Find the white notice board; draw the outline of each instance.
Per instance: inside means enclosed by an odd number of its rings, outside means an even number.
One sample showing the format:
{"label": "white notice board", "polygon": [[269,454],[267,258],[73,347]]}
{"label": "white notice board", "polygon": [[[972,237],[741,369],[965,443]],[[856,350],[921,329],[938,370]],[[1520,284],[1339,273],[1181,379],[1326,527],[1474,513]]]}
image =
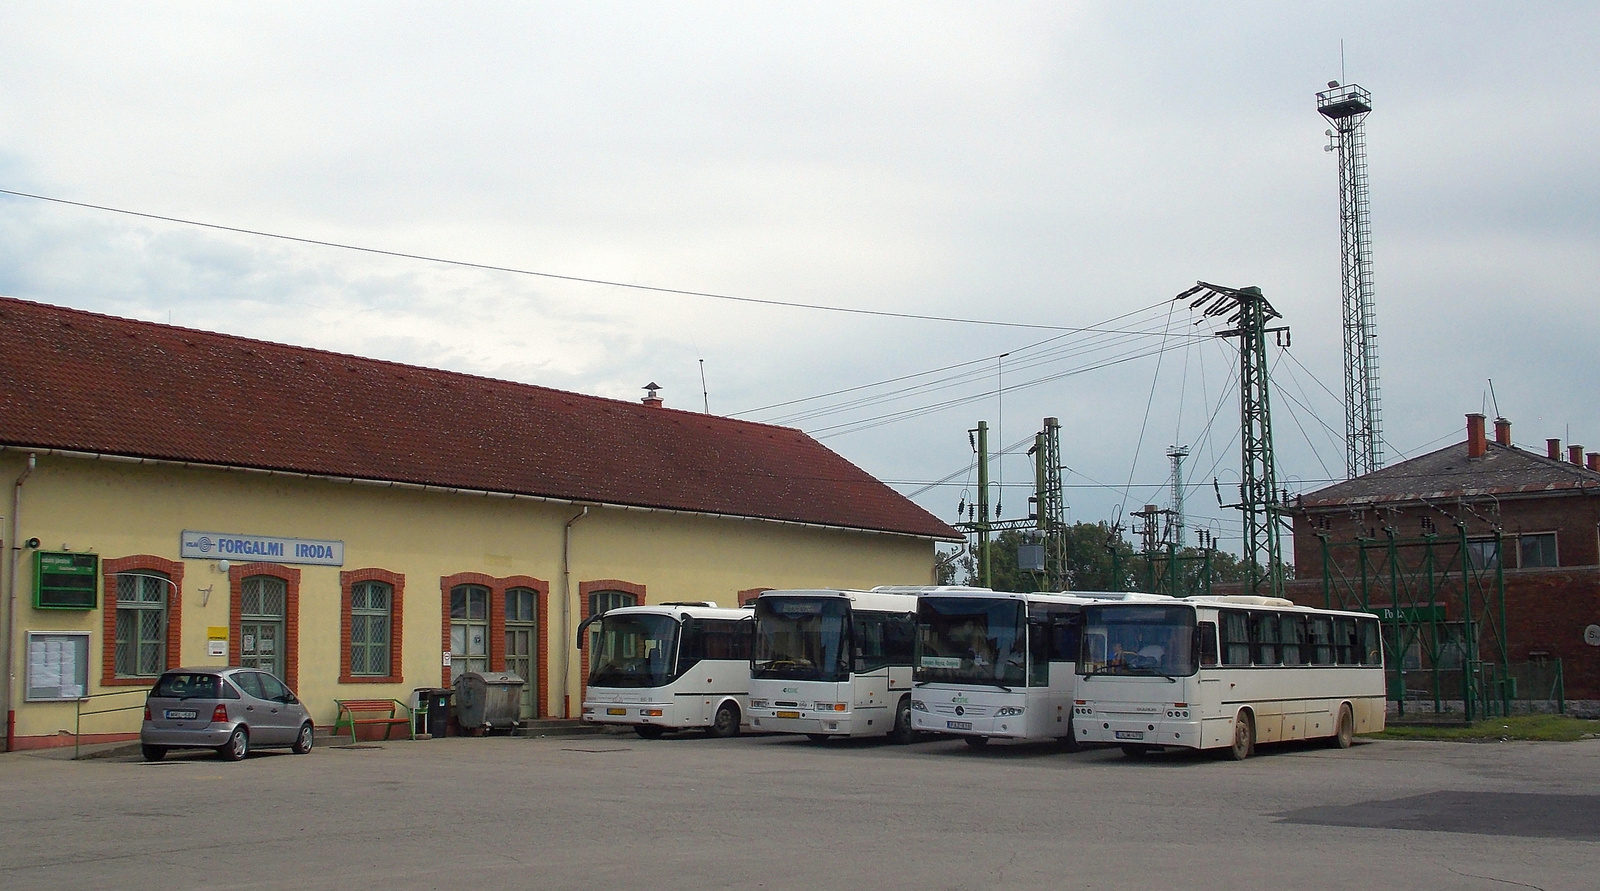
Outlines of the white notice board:
{"label": "white notice board", "polygon": [[89,634],[85,632],[29,632],[26,679],[26,699],[30,701],[49,700],[76,700],[85,696],[87,685]]}

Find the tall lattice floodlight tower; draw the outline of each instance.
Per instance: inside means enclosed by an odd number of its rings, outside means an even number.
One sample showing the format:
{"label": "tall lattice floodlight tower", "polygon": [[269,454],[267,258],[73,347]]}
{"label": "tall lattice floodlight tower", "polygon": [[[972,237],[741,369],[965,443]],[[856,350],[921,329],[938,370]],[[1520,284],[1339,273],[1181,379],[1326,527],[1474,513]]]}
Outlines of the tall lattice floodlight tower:
{"label": "tall lattice floodlight tower", "polygon": [[1179,550],[1186,546],[1185,537],[1184,489],[1182,472],[1183,460],[1189,453],[1189,448],[1185,446],[1173,445],[1166,453],[1172,465],[1171,508],[1171,531],[1170,539]]}
{"label": "tall lattice floodlight tower", "polygon": [[1368,184],[1363,120],[1371,110],[1370,92],[1356,85],[1343,85],[1331,80],[1327,90],[1316,94],[1318,110],[1334,127],[1326,132],[1330,140],[1326,150],[1338,154],[1342,261],[1343,331],[1346,417],[1347,475],[1352,479],[1383,467],[1377,342],[1373,300]]}

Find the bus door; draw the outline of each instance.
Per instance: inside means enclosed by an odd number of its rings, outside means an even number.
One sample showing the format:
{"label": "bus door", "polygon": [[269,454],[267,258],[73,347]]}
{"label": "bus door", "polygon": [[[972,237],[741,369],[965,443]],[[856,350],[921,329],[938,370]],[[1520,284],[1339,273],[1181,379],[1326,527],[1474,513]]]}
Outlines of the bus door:
{"label": "bus door", "polygon": [[1027,618],[1028,646],[1028,685],[1031,704],[1028,708],[1028,736],[1033,737],[1068,736],[1076,680],[1075,665],[1078,655],[1081,626],[1081,617],[1075,612],[1047,610],[1029,614]]}
{"label": "bus door", "polygon": [[1233,711],[1223,705],[1229,694],[1233,673],[1224,670],[1224,666],[1250,666],[1252,662],[1249,632],[1248,613],[1238,610],[1225,610],[1216,614],[1215,622],[1201,617],[1197,623],[1199,666],[1197,703],[1202,724],[1202,747],[1224,746],[1231,744]]}
{"label": "bus door", "polygon": [[852,734],[888,733],[893,728],[894,708],[898,701],[897,692],[891,699],[890,664],[887,654],[886,637],[889,614],[854,610],[851,632],[852,676],[850,687],[852,710],[857,714]]}

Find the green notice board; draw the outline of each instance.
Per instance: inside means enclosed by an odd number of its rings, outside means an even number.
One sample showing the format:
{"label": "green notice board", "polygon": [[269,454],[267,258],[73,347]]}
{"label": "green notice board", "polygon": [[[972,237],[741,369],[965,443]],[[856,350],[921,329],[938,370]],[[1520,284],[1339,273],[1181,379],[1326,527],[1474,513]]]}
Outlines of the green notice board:
{"label": "green notice board", "polygon": [[99,573],[98,554],[48,552],[40,551],[35,554],[35,589],[34,606],[40,609],[94,609],[97,605]]}

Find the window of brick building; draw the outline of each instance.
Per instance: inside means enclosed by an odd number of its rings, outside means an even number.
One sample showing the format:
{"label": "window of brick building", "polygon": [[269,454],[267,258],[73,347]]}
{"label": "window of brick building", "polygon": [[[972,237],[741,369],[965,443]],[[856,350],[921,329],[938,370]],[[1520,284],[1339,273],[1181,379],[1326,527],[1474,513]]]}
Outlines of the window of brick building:
{"label": "window of brick building", "polygon": [[1519,568],[1557,567],[1558,563],[1556,532],[1534,534],[1526,534],[1519,536]]}

